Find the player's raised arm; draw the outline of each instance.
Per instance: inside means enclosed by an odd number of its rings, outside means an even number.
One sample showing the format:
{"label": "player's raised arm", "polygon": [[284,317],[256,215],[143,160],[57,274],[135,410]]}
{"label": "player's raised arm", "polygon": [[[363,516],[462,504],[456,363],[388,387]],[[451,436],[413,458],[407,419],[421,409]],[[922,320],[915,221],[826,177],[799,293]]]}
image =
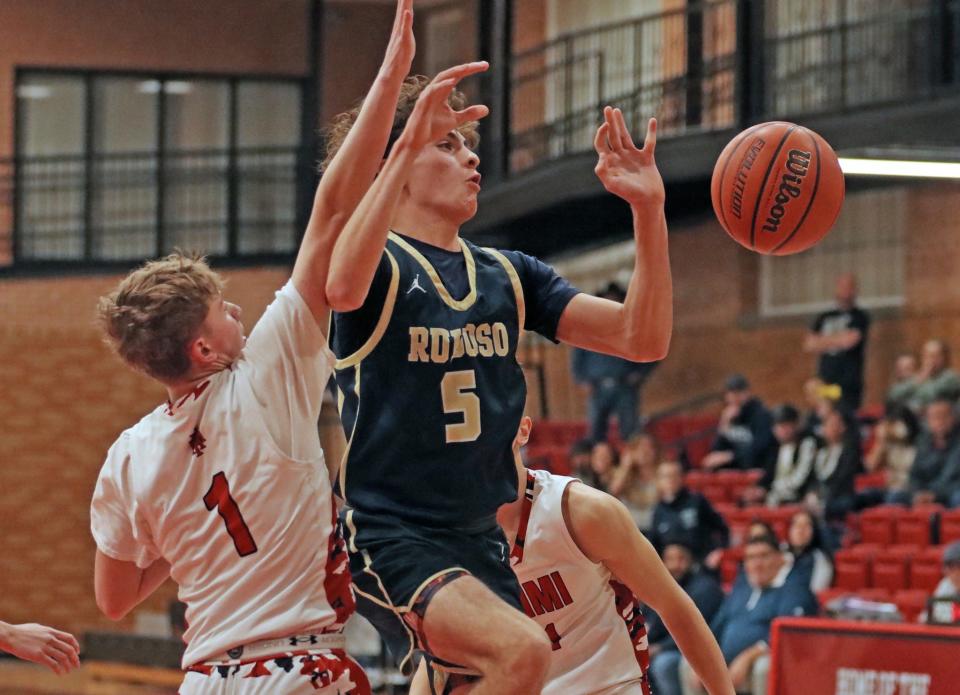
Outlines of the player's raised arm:
{"label": "player's raised arm", "polygon": [[682,652],[702,681],[710,695],[734,695],[734,688],[718,644],[697,607],[667,571],[653,547],[637,528],[628,510],[612,496],[581,484],[573,484],[568,487],[564,500],[570,530],[578,547],[593,561],[602,563],[643,602],[652,607],[660,616]]}
{"label": "player's raised arm", "polygon": [[666,357],[672,335],[673,307],[672,282],[668,254],[667,231],[664,209],[664,186],[655,162],[656,120],[650,119],[643,148],[636,148],[620,110],[605,107],[604,122],[597,131],[595,145],[599,159],[595,171],[607,190],[629,202],[632,211],[636,246],[635,266],[623,304],[585,294],[579,294],[570,301],[561,317],[557,332],[558,339],[572,345],[637,361],[655,361]]}
{"label": "player's raised arm", "polygon": [[371,88],[364,100],[355,124],[326,168],[317,189],[311,214],[292,274],[293,283],[324,330],[329,307],[325,295],[325,289],[331,254],[338,235],[375,177],[387,147],[395,110],[403,81],[409,71],[415,50],[413,30],[412,0],[398,0],[395,19],[383,63]]}
{"label": "player's raised arm", "polygon": [[421,93],[402,133],[393,147],[377,178],[364,196],[335,244],[327,278],[326,293],[332,309],[343,312],[354,310],[361,306],[368,292],[386,243],[390,225],[409,175],[411,164],[424,147],[446,137],[451,131],[487,115],[487,106],[476,105],[457,111],[448,104],[451,92],[463,78],[487,70],[487,62],[474,62],[453,67],[439,73]]}

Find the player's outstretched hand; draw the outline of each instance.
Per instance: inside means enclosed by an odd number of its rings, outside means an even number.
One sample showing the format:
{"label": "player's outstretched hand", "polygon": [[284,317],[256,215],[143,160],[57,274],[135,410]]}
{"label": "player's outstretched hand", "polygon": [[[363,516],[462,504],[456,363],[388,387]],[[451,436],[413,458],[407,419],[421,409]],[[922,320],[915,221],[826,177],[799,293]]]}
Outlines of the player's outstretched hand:
{"label": "player's outstretched hand", "polygon": [[448,100],[453,90],[460,81],[467,77],[487,70],[489,66],[487,62],[481,61],[454,66],[439,73],[422,91],[408,120],[401,138],[407,146],[415,151],[443,138],[449,133],[467,123],[481,119],[489,113],[489,109],[484,105],[474,105],[458,111],[454,110],[449,104]]}
{"label": "player's outstretched hand", "polygon": [[413,0],[398,0],[395,17],[380,73],[386,77],[401,80],[406,77],[410,70],[416,47],[413,29]]}
{"label": "player's outstretched hand", "polygon": [[636,147],[628,130],[621,109],[608,106],[604,108],[604,121],[598,128],[594,143],[599,159],[594,171],[607,190],[632,204],[662,204],[665,198],[664,185],[654,159],[657,125],[655,117],[649,120],[644,144],[641,150]]}
{"label": "player's outstretched hand", "polygon": [[38,624],[9,625],[0,622],[0,648],[22,659],[46,666],[58,675],[62,675],[79,666],[79,644],[73,635],[53,628]]}

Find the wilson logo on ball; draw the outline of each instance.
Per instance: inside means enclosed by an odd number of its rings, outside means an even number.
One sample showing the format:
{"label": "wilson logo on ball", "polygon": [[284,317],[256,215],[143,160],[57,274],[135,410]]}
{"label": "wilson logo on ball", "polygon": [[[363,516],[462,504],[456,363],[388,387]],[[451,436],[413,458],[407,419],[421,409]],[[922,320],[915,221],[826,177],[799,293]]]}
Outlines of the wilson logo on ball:
{"label": "wilson logo on ball", "polygon": [[780,223],[786,211],[785,207],[791,200],[799,197],[801,193],[800,185],[807,174],[811,158],[811,152],[802,151],[794,149],[789,151],[786,167],[787,172],[783,173],[778,192],[774,200],[774,204],[769,210],[766,222],[762,228],[762,232],[775,233],[779,231]]}
{"label": "wilson logo on ball", "polygon": [[844,179],[836,155],[828,143],[816,133],[802,126],[785,122],[769,122],[756,125],[740,133],[729,142],[718,158],[711,181],[711,197],[716,217],[726,232],[737,242],[747,248],[764,254],[783,255],[801,252],[816,244],[832,227],[840,211],[844,195]]}

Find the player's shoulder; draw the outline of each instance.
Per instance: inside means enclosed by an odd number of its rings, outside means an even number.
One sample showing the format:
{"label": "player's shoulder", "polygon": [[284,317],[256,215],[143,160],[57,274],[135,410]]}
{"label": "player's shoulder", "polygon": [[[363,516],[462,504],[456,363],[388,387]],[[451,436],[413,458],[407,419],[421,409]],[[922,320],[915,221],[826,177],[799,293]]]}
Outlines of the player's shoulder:
{"label": "player's shoulder", "polygon": [[624,516],[632,521],[628,511],[617,498],[580,481],[576,480],[565,487],[563,500],[565,516],[571,529],[577,537],[605,532],[610,529],[612,524],[623,520]]}

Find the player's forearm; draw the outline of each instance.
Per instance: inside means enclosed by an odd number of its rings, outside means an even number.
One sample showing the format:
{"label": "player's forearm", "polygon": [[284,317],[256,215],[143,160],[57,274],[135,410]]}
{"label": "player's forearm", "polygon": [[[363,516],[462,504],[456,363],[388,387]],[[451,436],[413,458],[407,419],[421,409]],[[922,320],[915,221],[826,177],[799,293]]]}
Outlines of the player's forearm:
{"label": "player's forearm", "polygon": [[365,299],[383,253],[391,222],[399,202],[403,187],[407,180],[408,167],[416,154],[401,137],[396,143],[375,181],[365,194],[334,245],[326,287],[327,299],[334,310],[345,312],[359,308]]}
{"label": "player's forearm", "polygon": [[657,205],[652,208],[633,206],[634,227],[636,242],[635,268],[628,287],[622,311],[623,321],[621,325],[626,356],[637,361],[653,361],[663,359],[667,354],[672,336],[673,314],[672,278],[669,259],[666,221],[662,205]]}
{"label": "player's forearm", "polygon": [[716,640],[693,601],[684,594],[684,601],[679,600],[660,615],[683,655],[690,664],[710,695],[734,695],[734,690],[724,658]]}

